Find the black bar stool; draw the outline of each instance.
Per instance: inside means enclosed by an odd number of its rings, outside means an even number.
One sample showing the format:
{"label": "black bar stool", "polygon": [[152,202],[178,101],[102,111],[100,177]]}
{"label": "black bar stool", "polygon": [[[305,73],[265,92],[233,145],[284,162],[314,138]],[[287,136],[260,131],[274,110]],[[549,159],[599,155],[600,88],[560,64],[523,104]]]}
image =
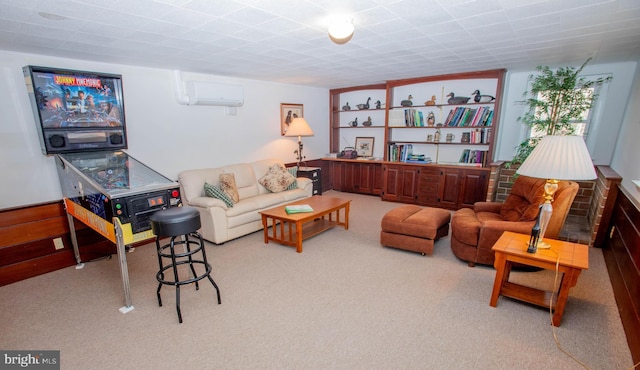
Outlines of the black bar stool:
{"label": "black bar stool", "polygon": [[[182,319],[180,307],[180,286],[195,282],[196,290],[199,290],[198,281],[206,277],[216,289],[218,304],[222,304],[218,287],[211,276],[212,267],[207,260],[205,247],[202,237],[197,231],[201,226],[200,215],[196,208],[188,207],[174,207],[155,212],[150,218],[152,229],[156,237],[156,241],[159,269],[156,276],[158,282],[157,295],[159,306],[162,306],[160,291],[163,285],[173,285],[176,289],[176,306],[179,322],[182,323]],[[179,277],[178,270],[178,265],[189,265],[192,276]],[[161,245],[159,240],[163,237],[170,237],[169,244]],[[175,249],[177,245],[184,245],[185,251],[178,254]],[[204,272],[197,274],[195,265],[204,265]],[[165,272],[170,269],[173,271],[173,279],[169,276],[165,278]],[[197,252],[201,252],[201,259],[194,258]],[[167,261],[166,266],[162,261]],[[179,236],[181,240],[176,240]]]}

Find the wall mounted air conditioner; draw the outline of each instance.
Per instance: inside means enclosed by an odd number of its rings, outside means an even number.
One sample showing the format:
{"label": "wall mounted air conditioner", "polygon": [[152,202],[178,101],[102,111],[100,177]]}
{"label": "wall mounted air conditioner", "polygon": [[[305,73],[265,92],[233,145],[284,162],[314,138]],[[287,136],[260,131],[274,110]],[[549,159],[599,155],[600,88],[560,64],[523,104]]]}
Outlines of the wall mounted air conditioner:
{"label": "wall mounted air conditioner", "polygon": [[224,84],[218,83],[199,81],[186,81],[186,93],[189,105],[210,105],[234,107],[238,107],[243,105],[244,101],[243,87],[239,85]]}

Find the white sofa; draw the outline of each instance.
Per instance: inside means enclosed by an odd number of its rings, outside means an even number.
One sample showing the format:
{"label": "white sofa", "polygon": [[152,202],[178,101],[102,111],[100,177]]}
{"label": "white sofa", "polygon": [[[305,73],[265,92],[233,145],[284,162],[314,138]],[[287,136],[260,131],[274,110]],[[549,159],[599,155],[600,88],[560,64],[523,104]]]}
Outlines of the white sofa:
{"label": "white sofa", "polygon": [[[235,164],[217,168],[186,170],[179,173],[178,181],[180,185],[182,200],[184,205],[194,207],[200,212],[201,224],[200,232],[204,239],[217,244],[254,232],[263,228],[259,211],[312,196],[313,184],[311,180],[306,178],[297,178],[297,188],[275,193],[271,192],[258,182],[275,163],[283,164],[279,159],[268,159],[244,164]],[[235,178],[240,200],[231,207],[227,206],[222,200],[206,196],[204,189],[205,182],[212,185],[218,185],[220,173],[233,173]]]}

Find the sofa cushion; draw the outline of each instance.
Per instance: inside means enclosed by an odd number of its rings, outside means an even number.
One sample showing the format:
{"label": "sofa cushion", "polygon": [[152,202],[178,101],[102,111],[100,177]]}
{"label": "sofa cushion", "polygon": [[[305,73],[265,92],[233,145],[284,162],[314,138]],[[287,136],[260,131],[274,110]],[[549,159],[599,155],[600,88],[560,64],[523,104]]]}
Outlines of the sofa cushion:
{"label": "sofa cushion", "polygon": [[222,168],[224,173],[233,173],[235,178],[238,194],[240,200],[255,196],[259,194],[259,186],[257,179],[265,172],[256,172],[251,164],[242,163],[238,164],[234,164],[225,166]]}
{"label": "sofa cushion", "polygon": [[219,187],[205,182],[204,189],[205,195],[209,197],[216,198],[221,200],[225,203],[227,207],[233,207],[234,201]]}
{"label": "sofa cushion", "polygon": [[239,196],[236,183],[234,173],[222,173],[219,177],[220,188],[229,196],[234,203],[237,203],[239,200]]}
{"label": "sofa cushion", "polygon": [[285,168],[278,164],[273,164],[275,165],[271,166],[265,175],[259,179],[259,183],[261,184],[270,191],[274,193],[281,192],[287,189],[292,183],[296,181],[296,178],[289,173]]}

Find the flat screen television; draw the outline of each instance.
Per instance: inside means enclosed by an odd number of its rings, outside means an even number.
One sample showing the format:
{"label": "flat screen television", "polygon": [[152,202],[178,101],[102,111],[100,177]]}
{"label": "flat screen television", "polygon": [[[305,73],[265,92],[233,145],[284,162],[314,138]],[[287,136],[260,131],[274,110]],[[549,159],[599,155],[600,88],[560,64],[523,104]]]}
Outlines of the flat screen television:
{"label": "flat screen television", "polygon": [[92,151],[127,148],[126,128],[122,79],[121,75],[35,66],[24,66],[23,70],[43,154],[49,154]]}

